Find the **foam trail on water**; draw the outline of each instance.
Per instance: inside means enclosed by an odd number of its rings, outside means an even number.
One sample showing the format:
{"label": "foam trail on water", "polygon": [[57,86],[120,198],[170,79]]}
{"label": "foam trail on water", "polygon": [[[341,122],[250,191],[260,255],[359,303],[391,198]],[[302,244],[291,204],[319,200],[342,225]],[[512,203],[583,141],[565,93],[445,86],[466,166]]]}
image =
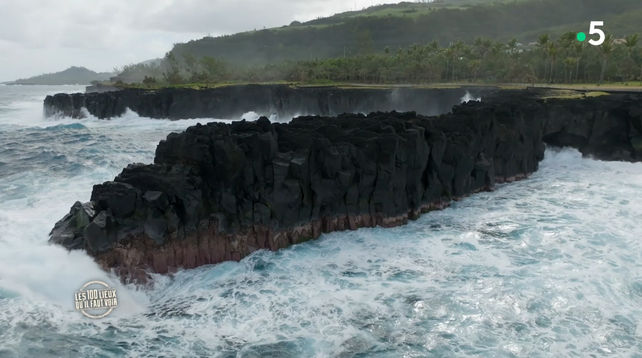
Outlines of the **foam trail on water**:
{"label": "foam trail on water", "polygon": [[642,260],[637,233],[642,227],[638,219],[642,213],[642,164],[602,162],[584,158],[576,150],[547,151],[541,170],[528,180],[499,186],[497,192],[477,194],[442,211],[433,212],[406,226],[390,229],[377,228],[324,235],[321,239],[276,252],[259,251],[239,263],[234,262],[177,273],[175,280],[167,280],[150,293],[154,307],[147,327],[153,331],[162,330],[171,321],[176,332],[187,332],[180,340],[192,350],[242,356],[259,356],[270,353],[276,356],[484,356],[585,356],[596,350],[612,352],[616,356],[626,356],[642,347],[639,301],[642,296]]}
{"label": "foam trail on water", "polygon": [[[116,278],[101,270],[90,257],[81,251],[68,252],[60,247],[47,244],[48,234],[55,222],[64,216],[75,201],[87,201],[93,184],[113,179],[127,164],[135,162],[151,162],[158,142],[171,132],[184,130],[187,126],[215,121],[232,122],[210,118],[176,121],[142,118],[129,109],[123,116],[109,120],[99,120],[85,111],[86,119],[74,119],[66,117],[44,118],[41,114],[42,104],[33,100],[17,107],[13,101],[10,107],[19,111],[0,117],[2,125],[11,124],[18,128],[0,139],[15,139],[14,145],[25,151],[48,153],[62,159],[61,165],[50,164],[49,168],[17,173],[4,178],[0,188],[0,245],[0,295],[17,295],[36,303],[58,306],[66,310],[73,309],[73,292],[90,280],[102,280],[117,288],[121,299],[119,308],[113,312],[115,317],[144,312],[148,303],[147,295],[134,289],[123,287]],[[78,172],[47,175],[48,170],[56,172],[64,163]],[[31,137],[40,138],[31,144]],[[60,140],[68,142],[61,145]]]}

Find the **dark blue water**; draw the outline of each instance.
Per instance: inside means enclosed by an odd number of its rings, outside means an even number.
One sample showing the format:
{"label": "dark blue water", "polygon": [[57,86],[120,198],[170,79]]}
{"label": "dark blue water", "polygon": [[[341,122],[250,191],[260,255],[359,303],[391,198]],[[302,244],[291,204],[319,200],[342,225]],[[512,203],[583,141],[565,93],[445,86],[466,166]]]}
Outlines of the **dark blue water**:
{"label": "dark blue water", "polygon": [[[431,213],[404,227],[392,229],[369,229],[325,235],[320,239],[277,252],[258,252],[239,263],[227,263],[181,272],[172,278],[160,276],[151,292],[121,286],[80,252],[70,253],[46,244],[48,231],[76,200],[87,201],[93,184],[112,179],[128,162],[151,162],[157,142],[172,131],[180,131],[198,120],[173,122],[144,119],[132,114],[110,121],[42,118],[41,101],[47,93],[80,90],[67,87],[0,87],[0,346],[1,357],[642,357],[642,165],[584,160],[576,151],[548,152],[540,171],[526,181],[500,186],[496,192],[476,195],[440,212]],[[119,290],[119,307],[108,317],[94,322],[73,309],[73,293],[89,280],[107,280]]]}

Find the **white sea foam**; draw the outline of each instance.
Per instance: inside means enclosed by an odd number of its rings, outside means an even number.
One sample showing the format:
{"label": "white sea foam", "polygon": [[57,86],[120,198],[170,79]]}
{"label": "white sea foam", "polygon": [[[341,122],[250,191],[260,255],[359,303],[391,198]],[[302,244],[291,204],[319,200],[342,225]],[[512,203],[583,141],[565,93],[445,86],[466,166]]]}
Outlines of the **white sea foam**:
{"label": "white sea foam", "polygon": [[[0,342],[0,355],[23,356],[117,357],[198,356],[350,357],[354,355],[384,357],[465,356],[634,356],[642,350],[642,249],[639,235],[642,229],[642,164],[591,161],[574,150],[548,151],[539,171],[527,180],[499,186],[495,192],[477,194],[442,211],[432,212],[402,228],[386,229],[377,228],[325,235],[320,239],[277,252],[257,252],[239,263],[231,262],[177,273],[173,278],[158,276],[154,290],[144,291],[122,286],[80,251],[71,253],[46,244],[48,231],[76,200],[87,201],[93,184],[109,180],[130,162],[151,162],[156,144],[169,133],[206,120],[162,121],[141,118],[130,112],[112,121],[31,118],[26,108],[19,120],[0,117],[0,129],[9,121],[23,123],[12,133],[37,153],[40,145],[80,167],[62,174],[52,165],[0,178]],[[93,322],[72,309],[73,292],[90,279],[105,279],[117,287],[120,306],[107,318]]]}
{"label": "white sea foam", "polygon": [[[46,172],[48,168],[32,172],[20,173],[5,178],[8,186],[0,185],[4,189],[0,197],[4,196],[3,204],[0,208],[0,287],[29,299],[57,305],[67,309],[74,308],[69,293],[79,289],[87,280],[100,279],[113,283],[121,292],[125,308],[121,312],[127,311],[127,300],[134,303],[132,310],[138,313],[146,304],[146,295],[139,294],[132,300],[126,299],[129,291],[124,288],[112,277],[108,277],[86,254],[79,252],[69,253],[59,247],[47,245],[47,235],[53,224],[68,212],[70,205],[77,200],[87,200],[92,187],[96,183],[112,179],[129,162],[151,162],[157,142],[173,131],[181,131],[194,124],[211,122],[216,119],[200,119],[177,121],[146,119],[130,111],[121,117],[110,120],[100,120],[90,115],[83,119],[61,118],[45,118],[38,114],[41,103],[31,101],[22,106],[12,106],[22,112],[0,118],[3,126],[9,123],[20,127],[15,136],[34,134],[37,129],[57,129],[90,134],[96,138],[92,148],[108,158],[109,166],[90,168],[68,178],[53,180]],[[78,151],[88,149],[76,142],[77,147],[59,148],[61,154],[82,162]],[[217,120],[228,122],[232,120]]]}

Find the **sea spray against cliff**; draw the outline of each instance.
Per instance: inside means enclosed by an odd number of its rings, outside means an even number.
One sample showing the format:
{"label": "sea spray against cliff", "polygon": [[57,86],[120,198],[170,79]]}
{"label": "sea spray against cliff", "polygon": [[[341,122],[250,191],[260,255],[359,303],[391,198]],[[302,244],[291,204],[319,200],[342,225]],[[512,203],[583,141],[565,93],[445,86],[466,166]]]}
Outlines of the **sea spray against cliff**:
{"label": "sea spray against cliff", "polygon": [[[439,356],[633,356],[642,351],[642,314],[639,303],[642,298],[642,252],[640,248],[642,175],[641,164],[602,162],[584,158],[575,150],[548,151],[539,171],[527,180],[498,186],[495,192],[478,194],[453,204],[450,209],[433,212],[408,225],[392,229],[377,228],[325,235],[320,239],[277,252],[259,251],[239,263],[229,262],[155,278],[155,289],[142,293],[148,302],[146,313],[91,321],[59,306],[29,299],[4,287],[0,270],[0,356],[124,357],[165,356],[257,357],[270,355],[279,357],[376,356],[384,358]],[[1,162],[24,169],[42,150],[24,144],[24,138],[65,155],[97,172],[68,171],[62,176],[53,166],[31,170],[23,177],[0,176],[0,193],[11,190],[12,201],[0,209],[0,224],[22,236],[14,237],[28,253],[30,239],[45,240],[53,222],[67,212],[72,201],[88,199],[92,185],[112,178],[131,161],[151,162],[158,141],[172,131],[181,131],[182,123],[128,117],[111,121],[41,119],[39,98],[34,115],[0,116]],[[33,282],[34,292],[61,285],[53,272],[45,276],[52,281]],[[18,264],[29,273],[39,273],[40,262],[24,261]],[[68,255],[69,263],[85,269],[84,262]],[[42,221],[38,211],[46,210],[50,219]],[[0,253],[6,242],[0,229]],[[23,91],[39,91],[36,87],[22,86]],[[2,150],[21,150],[19,157]],[[59,124],[71,126],[46,130]],[[52,249],[45,245],[32,251]],[[60,300],[73,299],[61,294]]]}
{"label": "sea spray against cliff", "polygon": [[466,91],[466,93],[461,99],[461,103],[466,103],[470,101],[477,101],[481,102],[482,98],[480,97],[475,97],[468,91]]}
{"label": "sea spray against cliff", "polygon": [[44,105],[46,112],[50,115],[61,113],[67,116],[79,117],[82,106],[88,107],[93,115],[102,119],[117,117],[123,115],[129,107],[141,116],[164,119],[205,118],[237,118],[250,111],[269,117],[276,113],[280,119],[301,115],[314,115],[333,116],[343,113],[367,113],[379,111],[413,111],[425,115],[436,115],[449,112],[453,106],[461,104],[461,99],[467,90],[476,96],[482,96],[496,92],[496,87],[445,88],[409,87],[382,88],[378,87],[293,87],[286,85],[266,85],[225,86],[208,89],[169,88],[152,91],[131,88],[113,92],[76,94],[63,93],[45,97]]}
{"label": "sea spray against cliff", "polygon": [[[79,252],[68,252],[47,244],[50,222],[53,217],[66,214],[68,210],[58,205],[61,200],[78,200],[88,196],[94,184],[112,178],[127,164],[135,162],[151,162],[157,143],[172,131],[181,131],[188,126],[201,122],[210,122],[216,119],[199,119],[176,122],[145,119],[128,110],[122,117],[107,121],[99,120],[87,113],[85,119],[73,119],[66,117],[41,117],[41,95],[21,95],[25,100],[0,103],[0,107],[7,110],[0,114],[3,128],[0,132],[0,142],[7,144],[0,153],[0,174],[3,178],[0,188],[0,198],[4,204],[0,208],[0,281],[6,295],[18,295],[43,304],[71,308],[68,292],[72,292],[89,280],[100,279],[114,284],[124,296],[122,309],[116,310],[122,314],[129,312],[141,312],[146,306],[146,297],[120,287],[120,283],[102,270],[86,255]],[[123,139],[132,137],[136,133],[139,140]],[[20,160],[26,156],[28,161]]]}
{"label": "sea spray against cliff", "polygon": [[[42,95],[23,95],[25,101],[1,103],[0,107],[11,111],[11,116],[5,115],[1,117],[3,125],[10,123],[17,126],[16,130],[0,132],[0,141],[19,140],[10,144],[9,151],[2,153],[4,162],[17,170],[4,169],[4,173],[9,175],[4,183],[21,183],[17,185],[0,185],[4,204],[0,209],[0,276],[7,295],[11,292],[37,301],[69,308],[71,303],[67,291],[79,289],[84,282],[93,279],[101,279],[112,283],[127,296],[129,291],[119,286],[118,280],[104,272],[86,255],[79,252],[68,252],[47,244],[48,226],[53,217],[66,214],[69,210],[58,205],[61,200],[72,201],[87,197],[95,183],[109,180],[128,164],[136,162],[151,162],[157,143],[172,131],[182,131],[188,126],[217,120],[209,118],[178,121],[161,121],[142,118],[128,109],[122,116],[106,121],[97,119],[83,108],[85,119],[72,119],[64,116],[42,117],[40,112]],[[140,296],[136,299],[122,301],[124,305],[118,312],[123,313],[127,311],[127,301],[136,306],[133,311],[138,312],[146,306],[145,296]],[[24,164],[14,158],[17,153],[32,156],[31,160]],[[248,113],[237,119],[255,120],[259,117],[254,113]],[[51,181],[52,176],[41,176],[48,171],[56,174],[52,177],[61,179]],[[33,152],[49,153],[41,160]],[[133,133],[140,133],[137,141],[131,141]],[[52,283],[51,287],[41,287],[44,281]],[[57,157],[59,161],[52,161],[51,157]],[[33,262],[41,263],[34,267]],[[232,120],[218,120],[228,122]]]}

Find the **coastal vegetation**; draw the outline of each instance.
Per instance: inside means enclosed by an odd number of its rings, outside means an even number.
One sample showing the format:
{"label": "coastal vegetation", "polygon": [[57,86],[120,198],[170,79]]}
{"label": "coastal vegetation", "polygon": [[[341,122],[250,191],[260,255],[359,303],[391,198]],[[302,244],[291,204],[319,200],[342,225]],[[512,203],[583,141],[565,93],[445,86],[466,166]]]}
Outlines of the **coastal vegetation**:
{"label": "coastal vegetation", "polygon": [[218,58],[207,56],[198,57],[191,54],[178,55],[169,51],[160,65],[128,66],[119,77],[143,77],[134,86],[153,88],[168,86],[214,86],[231,83],[266,82],[292,82],[302,84],[330,85],[337,84],[436,84],[459,83],[602,84],[606,82],[619,82],[625,84],[642,81],[642,53],[639,34],[630,34],[618,39],[609,34],[601,46],[593,46],[577,40],[575,32],[567,32],[556,38],[548,34],[541,34],[534,43],[522,44],[516,37],[504,42],[478,36],[470,42],[459,40],[444,46],[437,41],[396,48],[385,47],[379,51],[372,51],[372,44],[367,37],[363,39],[361,52],[350,56],[322,59],[302,60],[252,66],[239,66]]}
{"label": "coastal vegetation", "polygon": [[525,44],[536,41],[540,34],[547,33],[556,38],[569,31],[581,31],[588,32],[589,22],[599,20],[605,23],[603,30],[617,38],[639,31],[642,3],[638,0],[536,0],[505,1],[489,0],[445,0],[441,2],[388,4],[370,7],[359,11],[351,11],[305,22],[294,22],[286,26],[269,29],[257,29],[232,35],[212,36],[175,45],[172,50],[177,59],[188,53],[196,57],[210,56],[227,62],[245,66],[276,64],[288,61],[308,60],[347,57],[363,54],[364,51],[379,52],[388,47],[394,50],[416,44],[424,45],[437,40],[443,47],[460,40],[471,44],[477,36],[505,42],[515,37]]}
{"label": "coastal vegetation", "polygon": [[[642,16],[642,2],[634,0],[442,0],[379,5],[304,22],[294,21],[288,25],[271,29],[262,29],[175,44],[162,61],[122,67],[119,73],[120,86],[134,86],[152,88],[171,86],[210,87],[236,83],[283,82],[311,85],[368,84],[516,83],[564,84],[620,82],[624,85],[642,82],[642,56],[638,44],[639,20]],[[597,19],[604,21],[603,31],[609,36],[603,45],[595,47],[575,39],[578,31],[588,32],[589,22]]]}

